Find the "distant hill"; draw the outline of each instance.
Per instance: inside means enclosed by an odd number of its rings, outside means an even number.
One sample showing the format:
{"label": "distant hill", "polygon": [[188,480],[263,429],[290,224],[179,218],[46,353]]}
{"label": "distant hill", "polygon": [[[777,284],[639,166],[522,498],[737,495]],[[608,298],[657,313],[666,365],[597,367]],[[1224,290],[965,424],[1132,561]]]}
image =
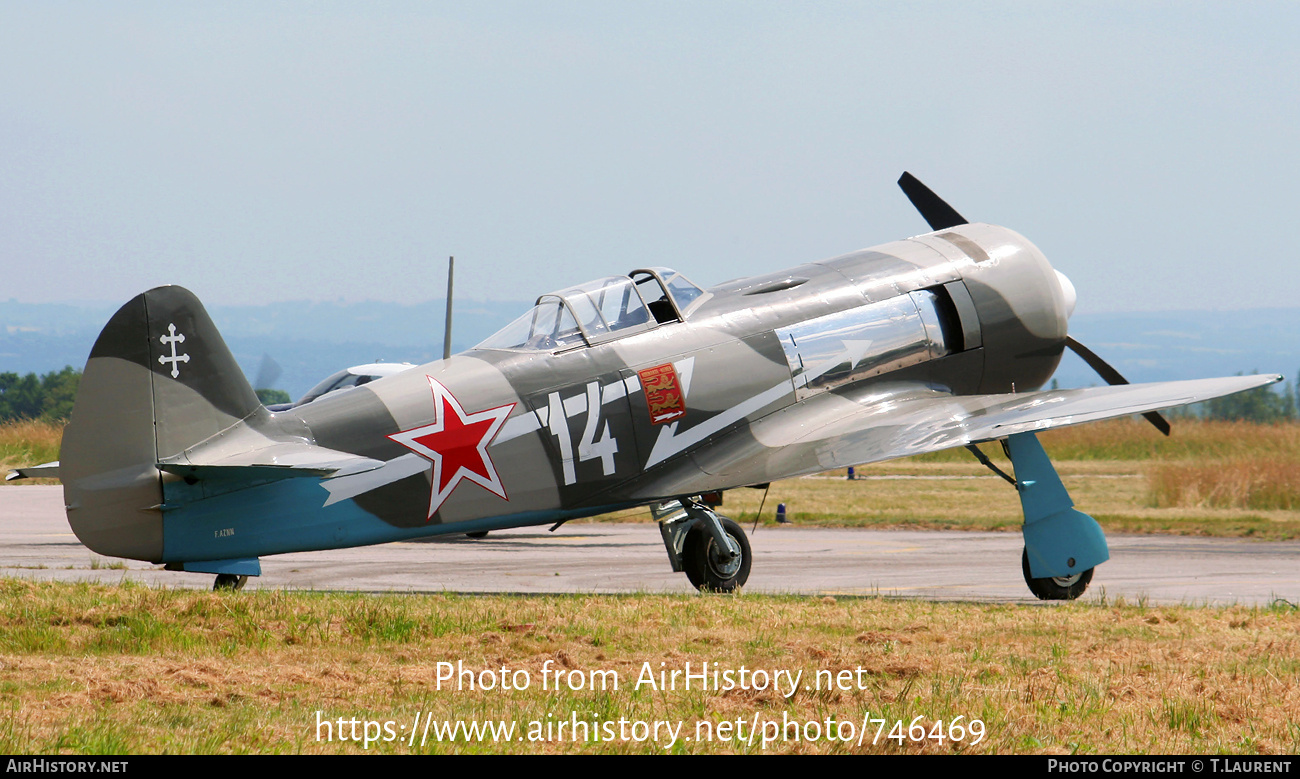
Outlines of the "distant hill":
{"label": "distant hill", "polygon": [[[1076,315],[1071,321],[1071,334],[1116,367],[1127,378],[1133,383],[1232,375],[1238,373],[1280,373],[1294,382],[1300,363],[1300,308],[1229,311],[1191,311]],[[1103,383],[1083,362],[1068,352],[1055,376],[1062,386],[1084,386]]]}
{"label": "distant hill", "polygon": [[[434,300],[417,306],[382,303],[292,302],[261,306],[213,306],[210,312],[245,372],[254,377],[265,353],[284,369],[275,386],[296,398],[327,375],[346,366],[382,360],[422,363],[442,356],[444,301]],[[1168,380],[1251,373],[1282,373],[1292,380],[1300,364],[1300,308],[1237,311],[1194,311],[1076,315],[1071,322],[1071,333],[1135,382]],[[107,305],[30,304],[0,301],[0,372],[45,373],[69,365],[82,368],[95,338],[116,307]],[[528,309],[532,301],[465,301],[457,302],[452,346],[456,352],[473,346]],[[1078,359],[1068,353],[1055,377],[1063,387],[1101,384],[1100,379]]]}

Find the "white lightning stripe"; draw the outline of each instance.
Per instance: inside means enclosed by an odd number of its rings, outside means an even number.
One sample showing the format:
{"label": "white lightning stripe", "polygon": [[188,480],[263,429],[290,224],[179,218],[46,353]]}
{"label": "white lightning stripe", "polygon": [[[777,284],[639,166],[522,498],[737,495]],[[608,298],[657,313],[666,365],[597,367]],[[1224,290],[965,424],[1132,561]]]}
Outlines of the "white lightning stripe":
{"label": "white lightning stripe", "polygon": [[[734,406],[678,435],[676,431],[679,422],[673,422],[663,429],[656,440],[645,466],[649,468],[702,441],[706,438],[772,403],[791,392],[791,382],[783,381],[778,384]],[[845,350],[826,360],[811,371],[801,375],[805,384],[816,379],[844,361],[844,355],[849,355],[852,366],[860,361],[871,341],[844,341]],[[684,373],[683,384],[688,382],[693,362],[693,358],[680,362],[678,370]]]}
{"label": "white lightning stripe", "polygon": [[[495,440],[496,445],[536,431],[542,426],[543,421],[539,419],[538,414],[530,412],[523,412],[508,420]],[[545,409],[538,409],[544,412]]]}
{"label": "white lightning stripe", "polygon": [[382,467],[362,473],[324,480],[320,483],[331,495],[323,505],[328,506],[418,473],[423,473],[429,469],[428,461],[411,452],[388,461]]}
{"label": "white lightning stripe", "polygon": [[[623,381],[616,381],[602,387],[602,404],[607,404],[614,400],[623,398],[626,394],[630,394],[628,388]],[[639,389],[639,380],[635,389],[631,390],[633,392]]]}
{"label": "white lightning stripe", "polygon": [[[549,407],[538,407],[534,413],[521,413],[508,420],[495,440],[494,445],[533,433],[549,422]],[[606,405],[627,395],[633,394],[641,389],[638,376],[633,375],[622,381],[618,381],[602,386],[602,405]],[[571,418],[587,410],[587,399],[585,393],[564,400],[565,418]]]}
{"label": "white lightning stripe", "polygon": [[684,399],[688,397],[693,373],[693,369],[695,358],[696,357],[692,356],[675,363],[675,368],[681,380],[682,388],[681,386],[682,394]]}
{"label": "white lightning stripe", "polygon": [[624,378],[623,382],[626,394],[628,397],[642,390],[639,377],[637,374],[632,374]]}
{"label": "white lightning stripe", "polygon": [[645,467],[649,468],[701,441],[705,438],[740,420],[791,392],[791,383],[787,380],[732,407],[679,435],[675,434],[679,422],[672,422],[662,430],[654,445]]}
{"label": "white lightning stripe", "polygon": [[571,418],[587,410],[587,397],[585,393],[572,396],[563,401],[564,412],[566,418]]}

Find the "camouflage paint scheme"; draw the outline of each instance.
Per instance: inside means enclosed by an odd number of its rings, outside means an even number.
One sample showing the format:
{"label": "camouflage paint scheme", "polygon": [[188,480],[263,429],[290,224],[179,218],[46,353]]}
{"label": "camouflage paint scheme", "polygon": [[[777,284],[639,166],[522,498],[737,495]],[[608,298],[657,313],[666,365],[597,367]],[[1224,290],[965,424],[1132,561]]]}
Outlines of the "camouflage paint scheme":
{"label": "camouflage paint scheme", "polygon": [[[1275,381],[1273,375],[1040,392],[1063,354],[1071,295],[1038,249],[1012,230],[985,224],[962,225],[699,292],[668,269],[635,273],[650,317],[563,343],[484,346],[279,413],[262,407],[197,299],[182,287],[157,287],[128,302],[107,324],[90,356],[60,457],[70,526],[95,552],[220,574],[257,574],[259,556],[542,524],[982,441],[1013,439],[1040,452],[1032,432],[1202,400]],[[1035,480],[1055,491],[1046,504],[1025,505],[1028,541],[1033,518],[1072,505],[1043,454],[1036,480],[1021,478],[1022,500],[1031,502]],[[1078,572],[1035,559],[1035,577]],[[1089,560],[1106,560],[1104,539]],[[1015,466],[1035,469],[1026,453]]]}

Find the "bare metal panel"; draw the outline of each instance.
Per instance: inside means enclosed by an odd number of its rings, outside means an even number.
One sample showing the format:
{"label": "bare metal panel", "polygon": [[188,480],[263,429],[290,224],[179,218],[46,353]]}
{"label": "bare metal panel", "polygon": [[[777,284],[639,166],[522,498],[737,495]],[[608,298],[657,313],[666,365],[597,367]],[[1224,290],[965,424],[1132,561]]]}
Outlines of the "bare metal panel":
{"label": "bare metal panel", "polygon": [[[803,399],[815,393],[932,359],[931,341],[916,302],[910,294],[827,315],[775,330],[784,350],[798,399]],[[938,329],[936,316],[934,326]]]}

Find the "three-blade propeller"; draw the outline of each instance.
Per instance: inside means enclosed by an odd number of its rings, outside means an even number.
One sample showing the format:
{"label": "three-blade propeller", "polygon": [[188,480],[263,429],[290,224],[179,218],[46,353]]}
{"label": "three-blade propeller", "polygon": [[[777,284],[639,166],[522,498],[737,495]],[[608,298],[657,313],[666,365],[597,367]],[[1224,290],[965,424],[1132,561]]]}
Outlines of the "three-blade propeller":
{"label": "three-blade propeller", "polygon": [[[937,231],[968,223],[957,211],[909,172],[904,172],[898,181],[899,186],[933,231]],[[1112,366],[1068,334],[1065,344],[1110,385],[1121,385],[1130,383]],[[1170,435],[1171,429],[1169,422],[1158,412],[1152,411],[1142,415],[1165,436]]]}

